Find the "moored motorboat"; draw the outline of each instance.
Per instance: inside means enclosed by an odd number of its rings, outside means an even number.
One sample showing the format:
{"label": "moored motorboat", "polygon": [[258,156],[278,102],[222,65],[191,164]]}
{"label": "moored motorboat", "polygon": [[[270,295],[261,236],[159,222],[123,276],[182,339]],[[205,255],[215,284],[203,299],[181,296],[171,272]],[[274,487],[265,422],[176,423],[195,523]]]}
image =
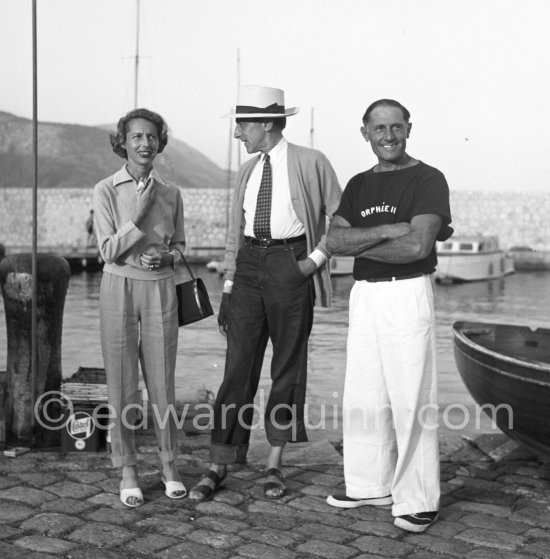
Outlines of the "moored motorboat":
{"label": "moored motorboat", "polygon": [[210,272],[214,272],[220,274],[218,275],[223,275],[224,271],[224,263],[218,260],[212,260],[206,263],[206,269]]}
{"label": "moored motorboat", "polygon": [[514,260],[500,248],[497,236],[487,236],[477,235],[475,236],[461,236],[453,237],[443,242],[437,242],[436,247],[438,263],[434,277],[437,282],[459,282],[485,280],[499,278],[514,272]]}
{"label": "moored motorboat", "polygon": [[550,250],[533,249],[529,247],[521,246],[513,246],[508,251],[514,262],[514,269],[518,271],[546,271],[550,270]]}
{"label": "moored motorboat", "polygon": [[454,354],[458,370],[467,388],[480,407],[493,418],[499,428],[510,437],[546,459],[550,458],[550,329],[515,325],[474,322],[456,322],[453,327]]}

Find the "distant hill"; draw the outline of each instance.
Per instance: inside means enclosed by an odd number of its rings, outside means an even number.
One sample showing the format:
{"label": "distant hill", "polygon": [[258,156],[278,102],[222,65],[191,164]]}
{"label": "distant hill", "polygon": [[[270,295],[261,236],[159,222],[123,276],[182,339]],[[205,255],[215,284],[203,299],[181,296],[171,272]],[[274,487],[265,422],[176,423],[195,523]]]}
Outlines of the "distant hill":
{"label": "distant hill", "polygon": [[[101,179],[115,172],[125,161],[112,152],[106,127],[98,127],[67,124],[38,122],[38,183],[40,188],[78,187],[91,188]],[[163,153],[155,161],[155,167],[165,180],[184,188],[227,188],[228,182],[227,171],[219,167],[197,150],[170,136],[169,142]],[[0,111],[0,188],[11,187],[31,187],[33,183],[32,129],[33,121]]]}

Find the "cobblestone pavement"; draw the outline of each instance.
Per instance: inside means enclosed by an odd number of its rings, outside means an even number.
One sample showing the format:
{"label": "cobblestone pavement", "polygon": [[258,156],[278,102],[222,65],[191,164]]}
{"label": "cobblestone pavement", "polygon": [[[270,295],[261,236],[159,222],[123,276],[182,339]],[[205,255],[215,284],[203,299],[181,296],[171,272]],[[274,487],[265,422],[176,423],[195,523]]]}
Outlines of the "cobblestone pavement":
{"label": "cobblestone pavement", "polygon": [[[0,457],[0,555],[1,559],[62,557],[78,559],[151,557],[161,559],[299,559],[377,559],[388,558],[449,559],[453,558],[480,559],[550,558],[550,464],[543,463],[501,435],[485,435],[442,450],[442,506],[440,520],[423,534],[411,534],[394,527],[389,509],[370,507],[344,511],[326,506],[325,496],[342,487],[342,458],[335,443],[321,441],[305,445],[290,445],[284,469],[289,492],[282,500],[265,500],[262,495],[263,473],[259,452],[253,453],[249,466],[231,469],[224,487],[211,501],[197,504],[187,498],[176,502],[164,496],[152,433],[142,432],[138,437],[140,456],[140,478],[146,501],[142,507],[130,510],[120,503],[118,492],[118,471],[111,467],[106,453],[67,453],[36,450],[15,458]],[[207,463],[208,434],[184,435],[179,460],[180,475],[188,487],[197,481]]]}

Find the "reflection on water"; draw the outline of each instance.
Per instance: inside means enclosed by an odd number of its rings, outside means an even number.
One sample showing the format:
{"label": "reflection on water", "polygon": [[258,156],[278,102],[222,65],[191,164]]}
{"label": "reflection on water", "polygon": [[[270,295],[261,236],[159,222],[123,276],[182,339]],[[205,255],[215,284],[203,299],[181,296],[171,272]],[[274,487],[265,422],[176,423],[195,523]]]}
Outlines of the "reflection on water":
{"label": "reflection on water", "polygon": [[[516,273],[499,280],[452,285],[436,284],[434,288],[436,303],[439,381],[439,400],[441,406],[458,403],[473,407],[473,402],[461,380],[454,363],[451,327],[456,320],[472,320],[544,326],[550,326],[550,274],[543,272]],[[322,405],[328,409],[327,415],[332,417],[336,406],[340,405],[344,378],[348,296],[353,283],[352,276],[333,277],[334,307],[328,310],[316,310],[314,326],[310,340],[308,394],[308,406],[318,410]],[[63,376],[70,376],[80,367],[103,367],[99,337],[99,320],[98,297],[101,274],[81,273],[72,276],[65,304],[62,353]],[[218,333],[216,316],[179,329],[176,390],[179,399],[193,398],[197,389],[206,388],[215,392],[221,381],[224,367],[225,339]],[[216,315],[221,299],[222,279],[216,274],[210,273],[203,267],[194,267],[194,271],[205,281]],[[6,368],[6,331],[3,304],[0,304],[0,369]],[[271,354],[268,347],[260,388],[269,388],[269,358]]]}
{"label": "reflection on water", "polygon": [[531,273],[519,273],[492,281],[435,286],[438,345],[438,352],[444,355],[452,350],[452,338],[450,334],[452,324],[459,320],[468,320],[527,325],[550,327],[550,274],[543,272],[533,272]]}

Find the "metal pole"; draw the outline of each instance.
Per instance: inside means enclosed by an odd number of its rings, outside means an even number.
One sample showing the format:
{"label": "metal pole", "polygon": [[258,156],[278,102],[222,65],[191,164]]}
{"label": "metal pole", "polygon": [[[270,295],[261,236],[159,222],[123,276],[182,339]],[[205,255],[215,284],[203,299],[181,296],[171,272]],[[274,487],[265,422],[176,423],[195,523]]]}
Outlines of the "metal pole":
{"label": "metal pole", "polygon": [[32,54],[33,68],[33,125],[32,130],[33,140],[33,179],[32,202],[32,245],[31,262],[32,284],[31,323],[31,417],[31,428],[35,425],[34,409],[35,395],[35,388],[37,372],[37,288],[38,281],[37,266],[37,200],[38,178],[38,132],[37,89],[37,9],[36,0],[32,0],[32,22],[33,50]]}
{"label": "metal pole", "polygon": [[134,108],[138,108],[138,93],[139,71],[139,50],[140,14],[140,0],[136,0],[136,34],[135,67],[135,72],[134,95]]}

